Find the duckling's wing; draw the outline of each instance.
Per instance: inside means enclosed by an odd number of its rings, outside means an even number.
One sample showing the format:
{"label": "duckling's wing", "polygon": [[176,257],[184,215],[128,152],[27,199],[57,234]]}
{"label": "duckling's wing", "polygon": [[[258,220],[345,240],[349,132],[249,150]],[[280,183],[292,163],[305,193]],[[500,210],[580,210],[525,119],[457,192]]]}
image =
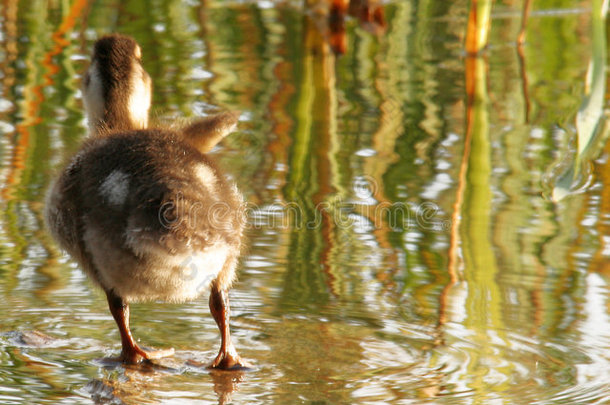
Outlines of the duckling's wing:
{"label": "duckling's wing", "polygon": [[208,152],[225,137],[229,134],[235,131],[239,117],[242,113],[238,111],[231,111],[213,115],[200,119],[193,123],[185,127],[182,131],[185,141],[202,153]]}

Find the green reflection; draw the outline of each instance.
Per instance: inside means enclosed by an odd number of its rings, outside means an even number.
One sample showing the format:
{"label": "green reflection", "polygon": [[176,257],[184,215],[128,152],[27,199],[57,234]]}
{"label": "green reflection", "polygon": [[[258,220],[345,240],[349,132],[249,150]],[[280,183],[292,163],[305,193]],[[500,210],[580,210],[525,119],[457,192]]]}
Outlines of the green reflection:
{"label": "green reflection", "polygon": [[[482,57],[467,57],[466,62],[466,87],[468,92],[466,142],[471,142],[466,147],[468,151],[466,182],[462,212],[462,247],[464,258],[463,276],[468,285],[468,296],[465,303],[466,318],[463,324],[474,332],[473,340],[480,349],[471,355],[467,369],[474,377],[469,385],[480,395],[486,396],[485,392],[489,389],[489,363],[493,357],[504,358],[503,350],[494,350],[491,345],[490,333],[503,335],[502,298],[497,279],[498,271],[491,236],[492,183],[491,150],[489,128],[489,102],[487,85],[486,62]],[[507,367],[497,371],[510,375],[512,367]],[[503,390],[507,387],[497,386],[492,389]]]}
{"label": "green reflection", "polygon": [[295,127],[289,162],[290,169],[284,193],[288,202],[297,204],[300,216],[291,232],[289,249],[291,253],[287,265],[286,283],[283,289],[284,301],[295,302],[299,304],[316,303],[322,304],[328,300],[325,276],[320,271],[320,257],[323,246],[323,228],[329,225],[319,222],[320,208],[314,196],[318,193],[322,178],[329,174],[319,172],[319,161],[326,156],[320,157],[322,138],[328,136],[328,115],[326,97],[324,78],[323,74],[325,58],[323,47],[323,39],[313,28],[311,19],[305,18],[302,25],[303,46],[299,47],[300,55],[295,55],[295,65],[294,80],[298,84],[294,106]]}
{"label": "green reflection", "polygon": [[604,110],[606,87],[606,64],[607,60],[606,51],[606,18],[608,6],[608,1],[597,0],[593,2],[592,23],[592,34],[593,50],[590,63],[587,72],[585,88],[582,103],[576,116],[575,124],[576,130],[575,141],[576,145],[568,148],[559,159],[558,163],[553,165],[548,172],[546,180],[547,193],[552,200],[559,201],[572,194],[583,191],[591,181],[591,161],[596,158],[606,142],[609,133],[609,129]]}

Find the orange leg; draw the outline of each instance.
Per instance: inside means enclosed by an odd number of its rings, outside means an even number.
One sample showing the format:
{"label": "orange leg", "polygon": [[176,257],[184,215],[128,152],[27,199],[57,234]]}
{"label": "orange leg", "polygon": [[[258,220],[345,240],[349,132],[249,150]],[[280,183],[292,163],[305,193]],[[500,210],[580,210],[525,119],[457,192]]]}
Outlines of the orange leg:
{"label": "orange leg", "polygon": [[211,365],[212,368],[216,368],[228,370],[231,369],[242,369],[250,366],[248,363],[241,359],[231,341],[229,326],[230,313],[228,292],[219,288],[216,284],[213,284],[210,295],[209,302],[210,311],[217,324],[221,334],[221,346],[218,355]]}
{"label": "orange leg", "polygon": [[151,351],[146,351],[139,347],[132,336],[129,326],[129,318],[130,314],[128,304],[123,301],[122,298],[116,295],[111,291],[106,291],[107,297],[110,310],[118,326],[122,343],[122,351],[119,360],[128,364],[135,364],[145,360],[156,359],[173,355],[174,349],[170,349]]}

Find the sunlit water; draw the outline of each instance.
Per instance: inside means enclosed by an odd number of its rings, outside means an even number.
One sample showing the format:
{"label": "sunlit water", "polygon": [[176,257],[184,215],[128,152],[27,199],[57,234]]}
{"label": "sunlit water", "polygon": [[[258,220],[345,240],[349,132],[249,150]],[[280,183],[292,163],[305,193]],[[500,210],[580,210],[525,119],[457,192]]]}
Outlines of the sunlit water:
{"label": "sunlit water", "polygon": [[[353,17],[346,18],[344,55],[334,54],[323,3],[305,8],[301,2],[129,1],[3,2],[0,8],[0,297],[0,403],[300,403],[577,404],[610,402],[610,187],[608,147],[600,143],[584,186],[557,203],[545,197],[573,137],[576,113],[587,90],[586,75],[592,56],[591,12],[589,2],[535,1],[527,27],[527,43],[517,47],[521,2],[503,2],[493,11],[490,47],[478,61],[479,104],[467,114],[466,63],[463,47],[468,2],[387,0],[382,6],[385,24],[364,23]],[[246,373],[209,372],[205,367],[218,350],[219,335],[204,298],[184,305],[140,304],[132,306],[132,330],[144,345],[176,348],[175,356],[150,366],[122,367],[108,359],[120,352],[120,339],[103,297],[46,234],[41,215],[46,187],[63,160],[75,151],[85,132],[79,85],[95,37],[111,30],[133,35],[142,45],[145,67],[154,79],[154,116],[160,123],[231,108],[243,111],[239,130],[213,152],[228,175],[238,183],[249,204],[249,244],[240,266],[240,280],[232,291],[232,333],[241,354],[255,366]]]}

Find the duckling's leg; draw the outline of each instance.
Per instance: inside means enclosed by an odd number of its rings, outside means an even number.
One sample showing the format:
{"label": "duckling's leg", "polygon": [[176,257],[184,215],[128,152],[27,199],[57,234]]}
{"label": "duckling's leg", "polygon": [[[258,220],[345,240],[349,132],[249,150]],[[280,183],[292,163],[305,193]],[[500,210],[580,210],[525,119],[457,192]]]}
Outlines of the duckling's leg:
{"label": "duckling's leg", "polygon": [[112,314],[118,326],[122,342],[122,350],[119,360],[125,363],[132,364],[138,363],[145,359],[148,360],[170,356],[174,354],[174,348],[162,350],[150,351],[146,351],[139,347],[132,336],[129,326],[129,318],[130,314],[128,304],[123,301],[121,297],[117,296],[113,291],[106,291],[109,307]]}
{"label": "duckling's leg", "polygon": [[209,301],[209,308],[217,324],[221,334],[221,346],[218,355],[211,365],[212,368],[227,369],[240,369],[250,367],[248,363],[241,359],[231,341],[229,326],[230,312],[228,292],[220,288],[215,281],[212,285]]}

